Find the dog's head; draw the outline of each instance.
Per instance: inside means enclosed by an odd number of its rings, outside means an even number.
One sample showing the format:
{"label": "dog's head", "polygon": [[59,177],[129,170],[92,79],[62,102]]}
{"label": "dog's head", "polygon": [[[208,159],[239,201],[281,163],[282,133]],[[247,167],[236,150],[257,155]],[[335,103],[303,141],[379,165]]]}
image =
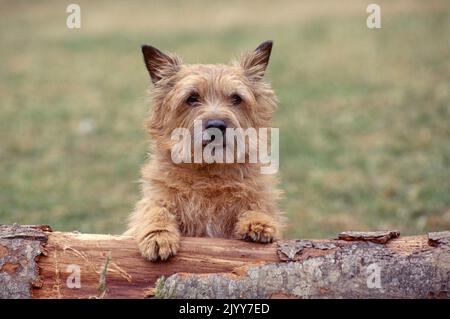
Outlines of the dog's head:
{"label": "dog's head", "polygon": [[223,132],[228,128],[255,128],[270,127],[273,112],[276,105],[276,98],[269,84],[263,79],[270,57],[272,46],[272,41],[265,41],[252,52],[242,55],[238,60],[228,65],[184,64],[178,56],[168,53],[164,53],[154,47],[147,45],[142,46],[145,64],[153,82],[152,99],[153,108],[147,123],[147,127],[152,138],[160,150],[169,150],[173,144],[171,137],[172,131],[176,128],[183,128],[194,131],[194,124],[201,121],[203,130],[212,128]]}

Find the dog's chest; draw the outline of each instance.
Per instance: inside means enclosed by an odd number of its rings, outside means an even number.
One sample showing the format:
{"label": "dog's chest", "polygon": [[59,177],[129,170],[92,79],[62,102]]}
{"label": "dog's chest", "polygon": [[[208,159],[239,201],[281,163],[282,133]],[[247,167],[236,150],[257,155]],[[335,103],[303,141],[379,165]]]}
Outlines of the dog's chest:
{"label": "dog's chest", "polygon": [[182,226],[181,228],[184,235],[191,236],[223,237],[227,238],[231,236],[238,216],[245,207],[245,204],[236,198],[231,199],[227,196],[218,196],[207,198],[198,194],[194,194],[189,198],[185,198],[178,206],[178,213]]}
{"label": "dog's chest", "polygon": [[177,192],[173,198],[176,202],[176,211],[179,219],[180,229],[185,236],[198,236],[221,237],[228,238],[232,236],[238,216],[243,212],[250,209],[252,203],[256,197],[252,184],[247,181],[239,180],[231,180],[223,178],[212,178],[208,179],[199,179],[190,184],[183,187],[179,187]]}
{"label": "dog's chest", "polygon": [[215,222],[211,221],[210,221],[206,224],[205,231],[207,236],[210,237],[228,237],[223,228]]}

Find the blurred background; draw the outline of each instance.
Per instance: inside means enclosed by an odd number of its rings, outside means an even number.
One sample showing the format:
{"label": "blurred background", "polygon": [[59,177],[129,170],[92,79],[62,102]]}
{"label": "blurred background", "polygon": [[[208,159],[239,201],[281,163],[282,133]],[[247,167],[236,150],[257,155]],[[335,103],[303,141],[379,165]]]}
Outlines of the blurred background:
{"label": "blurred background", "polygon": [[127,217],[139,197],[139,169],[147,158],[148,138],[142,125],[147,111],[146,92],[150,82],[140,52],[140,44],[148,43],[164,50],[177,52],[188,63],[226,63],[243,51],[252,50],[263,40],[274,39],[274,50],[266,77],[277,92],[280,102],[274,125],[280,128],[281,188],[286,192],[281,204],[289,219],[286,237],[311,238],[334,236],[340,231],[397,228],[405,235],[450,228],[450,1],[376,1],[381,7],[382,29],[368,29],[366,7],[371,1],[207,1],[73,1],[81,6],[81,29],[67,29],[66,24],[68,1],[0,1],[0,223],[47,224],[58,230],[78,230],[84,232],[119,233],[125,230]]}

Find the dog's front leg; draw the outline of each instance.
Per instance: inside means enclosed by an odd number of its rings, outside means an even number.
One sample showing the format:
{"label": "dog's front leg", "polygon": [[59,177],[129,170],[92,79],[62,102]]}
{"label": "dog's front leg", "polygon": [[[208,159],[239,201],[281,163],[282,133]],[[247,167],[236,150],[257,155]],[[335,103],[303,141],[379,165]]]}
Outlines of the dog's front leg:
{"label": "dog's front leg", "polygon": [[255,242],[268,243],[274,240],[279,238],[280,224],[271,216],[265,213],[257,211],[247,211],[240,215],[236,224],[234,233],[237,237],[241,239]]}
{"label": "dog's front leg", "polygon": [[143,257],[153,261],[158,259],[165,260],[171,256],[175,255],[179,247],[180,238],[180,234],[175,216],[165,208],[161,207],[149,207],[145,204],[140,211],[135,212],[139,216],[135,221],[134,230],[133,232],[138,244],[139,249]]}

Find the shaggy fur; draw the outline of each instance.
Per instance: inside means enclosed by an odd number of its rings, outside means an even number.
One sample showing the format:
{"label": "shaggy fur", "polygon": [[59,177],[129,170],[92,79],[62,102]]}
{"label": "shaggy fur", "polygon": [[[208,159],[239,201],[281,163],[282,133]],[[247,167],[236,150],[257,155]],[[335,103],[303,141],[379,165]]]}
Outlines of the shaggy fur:
{"label": "shaggy fur", "polygon": [[[149,260],[164,260],[177,253],[181,236],[203,236],[235,238],[264,243],[280,238],[281,232],[281,214],[277,205],[280,193],[275,187],[277,180],[275,176],[260,174],[260,164],[239,163],[187,164],[175,164],[171,159],[171,149],[173,142],[170,137],[173,129],[180,127],[192,129],[194,120],[224,119],[230,127],[253,128],[270,127],[273,112],[276,106],[276,97],[269,84],[263,81],[263,76],[271,54],[272,41],[263,42],[254,52],[245,55],[230,65],[184,65],[177,56],[164,53],[148,45],[142,47],[145,63],[153,82],[152,99],[153,108],[146,124],[152,143],[152,159],[142,168],[142,196],[130,218],[127,234],[135,237],[142,255]],[[186,101],[194,92],[199,99],[195,106],[188,105]],[[230,99],[237,94],[243,99],[238,105]]]}

